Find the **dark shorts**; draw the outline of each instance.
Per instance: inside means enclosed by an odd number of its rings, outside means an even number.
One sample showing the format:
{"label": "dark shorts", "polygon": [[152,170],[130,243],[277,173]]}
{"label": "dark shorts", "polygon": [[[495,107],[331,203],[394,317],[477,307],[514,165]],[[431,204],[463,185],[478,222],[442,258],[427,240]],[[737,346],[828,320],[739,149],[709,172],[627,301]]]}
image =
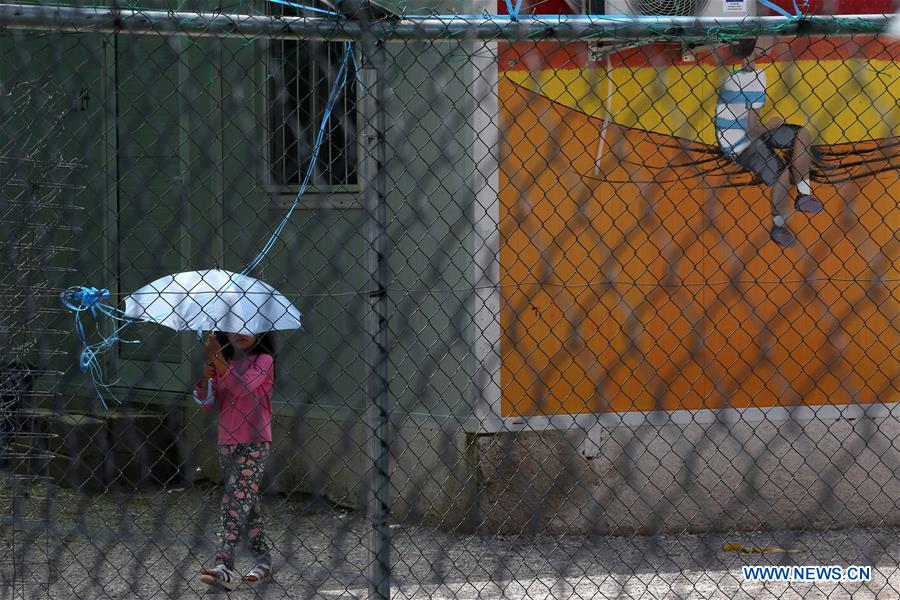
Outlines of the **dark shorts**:
{"label": "dark shorts", "polygon": [[767,132],[758,138],[753,139],[747,147],[732,159],[743,167],[759,176],[766,185],[773,185],[788,166],[786,162],[777,151],[787,151],[792,149],[798,133],[802,127],[798,125],[783,124]]}

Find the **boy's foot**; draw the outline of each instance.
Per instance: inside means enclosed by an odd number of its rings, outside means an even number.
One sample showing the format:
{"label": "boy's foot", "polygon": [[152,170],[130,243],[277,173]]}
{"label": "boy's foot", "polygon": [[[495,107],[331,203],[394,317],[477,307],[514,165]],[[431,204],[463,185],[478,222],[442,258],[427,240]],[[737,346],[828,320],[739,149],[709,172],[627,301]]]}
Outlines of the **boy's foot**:
{"label": "boy's foot", "polygon": [[271,578],[272,574],[272,569],[270,564],[261,563],[256,565],[243,577],[243,581],[250,583],[256,583]]}
{"label": "boy's foot", "polygon": [[798,194],[795,200],[795,208],[799,211],[812,214],[817,214],[825,210],[822,203],[812,195],[806,194]]}
{"label": "boy's foot", "polygon": [[785,226],[772,226],[770,232],[770,236],[772,240],[783,247],[790,247],[794,246],[796,239],[790,230]]}
{"label": "boy's foot", "polygon": [[203,568],[200,574],[200,581],[205,584],[222,588],[229,591],[235,589],[242,580],[238,572],[229,568],[223,564],[220,564],[211,569]]}

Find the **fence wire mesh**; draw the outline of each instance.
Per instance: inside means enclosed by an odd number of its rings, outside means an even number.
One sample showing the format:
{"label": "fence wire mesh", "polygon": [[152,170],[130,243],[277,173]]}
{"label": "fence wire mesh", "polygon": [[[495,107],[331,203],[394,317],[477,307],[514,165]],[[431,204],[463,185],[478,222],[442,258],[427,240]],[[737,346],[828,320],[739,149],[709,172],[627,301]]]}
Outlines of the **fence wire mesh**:
{"label": "fence wire mesh", "polygon": [[[897,390],[898,48],[875,17],[646,20],[398,16],[376,3],[344,8],[244,3],[196,7],[216,14],[95,8],[0,5],[0,598],[194,598],[236,585],[231,598],[900,598],[900,427]],[[841,575],[760,581],[741,567],[841,566]]]}

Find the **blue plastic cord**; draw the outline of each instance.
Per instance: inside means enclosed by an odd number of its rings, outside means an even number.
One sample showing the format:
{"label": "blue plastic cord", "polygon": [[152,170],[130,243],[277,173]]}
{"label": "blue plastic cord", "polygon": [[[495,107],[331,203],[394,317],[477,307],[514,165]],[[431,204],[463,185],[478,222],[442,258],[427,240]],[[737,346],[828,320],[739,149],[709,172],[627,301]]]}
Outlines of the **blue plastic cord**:
{"label": "blue plastic cord", "polygon": [[309,164],[300,187],[290,208],[273,232],[269,239],[255,258],[240,274],[246,275],[258,266],[277,241],[299,203],[300,198],[305,192],[310,182],[316,166],[319,153],[324,141],[325,131],[338,96],[346,82],[348,66],[353,53],[351,42],[345,42],[344,52],[338,72],[328,98],[321,123],[314,144]]}
{"label": "blue plastic cord", "polygon": [[791,14],[781,7],[775,4],[769,0],[759,0],[760,4],[761,4],[777,12],[783,16],[791,19],[795,19],[802,18],[802,15],[797,5],[796,0],[792,0],[794,5],[796,14]]}
{"label": "blue plastic cord", "polygon": [[517,0],[514,7],[511,0],[506,0],[506,4],[510,20],[517,21],[520,9],[522,4],[522,0]]}
{"label": "blue plastic cord", "polygon": [[358,64],[355,53],[351,51],[350,54],[354,69],[357,81],[362,89],[365,90],[366,88],[362,80],[361,71]]}
{"label": "blue plastic cord", "polygon": [[[110,385],[102,382],[102,369],[98,357],[117,342],[130,343],[138,343],[134,340],[123,340],[118,336],[129,324],[139,321],[125,317],[123,312],[105,302],[110,296],[110,290],[84,286],[75,286],[67,289],[60,294],[62,304],[74,312],[74,328],[82,347],[79,359],[80,369],[89,373],[98,396],[104,408],[109,409],[104,397],[104,391],[119,403],[118,399],[110,390]],[[122,323],[111,335],[104,337],[97,326],[97,331],[101,336],[101,341],[94,344],[89,343],[81,316],[84,312],[90,312],[95,321],[99,313]]]}
{"label": "blue plastic cord", "polygon": [[[313,146],[310,162],[300,187],[291,206],[266,243],[254,259],[240,274],[246,275],[256,268],[276,243],[299,203],[301,196],[305,193],[314,172],[320,150],[324,142],[324,134],[333,109],[340,91],[346,83],[346,72],[349,60],[353,61],[354,67],[358,66],[350,42],[345,42],[344,52],[337,76],[330,92],[316,139]],[[282,0],[269,0],[269,1],[304,9],[322,10]],[[334,16],[342,17],[341,15],[332,11],[325,11]],[[356,72],[358,80],[360,75],[357,67]]]}
{"label": "blue plastic cord", "polygon": [[271,2],[284,5],[303,10],[328,14],[332,16],[342,16],[341,14],[330,10],[295,3],[284,0],[268,0]]}

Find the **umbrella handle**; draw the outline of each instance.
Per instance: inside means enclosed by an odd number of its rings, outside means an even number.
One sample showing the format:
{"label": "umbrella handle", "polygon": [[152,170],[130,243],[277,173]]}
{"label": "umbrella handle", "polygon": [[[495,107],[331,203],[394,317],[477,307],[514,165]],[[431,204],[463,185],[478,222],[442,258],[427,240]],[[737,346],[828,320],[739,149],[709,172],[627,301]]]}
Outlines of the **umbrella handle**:
{"label": "umbrella handle", "polygon": [[213,380],[208,378],[207,383],[207,392],[205,401],[200,399],[195,390],[192,395],[196,403],[200,406],[207,406],[215,402],[215,395],[213,389]]}

